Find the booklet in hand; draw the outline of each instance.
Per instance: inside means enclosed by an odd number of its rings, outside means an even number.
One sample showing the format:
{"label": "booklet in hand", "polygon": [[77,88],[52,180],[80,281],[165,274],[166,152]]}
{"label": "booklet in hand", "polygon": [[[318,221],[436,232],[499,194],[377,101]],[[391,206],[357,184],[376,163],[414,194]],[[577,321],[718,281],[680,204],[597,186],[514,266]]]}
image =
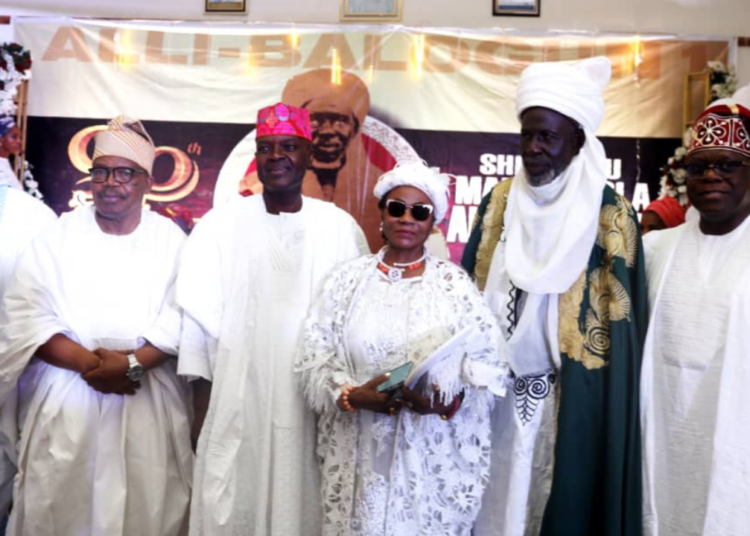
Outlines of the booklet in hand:
{"label": "booklet in hand", "polygon": [[405,382],[409,389],[413,390],[420,379],[424,376],[437,365],[450,358],[460,359],[463,358],[464,352],[463,344],[471,333],[474,327],[470,325],[459,331],[452,337],[444,343],[412,370]]}

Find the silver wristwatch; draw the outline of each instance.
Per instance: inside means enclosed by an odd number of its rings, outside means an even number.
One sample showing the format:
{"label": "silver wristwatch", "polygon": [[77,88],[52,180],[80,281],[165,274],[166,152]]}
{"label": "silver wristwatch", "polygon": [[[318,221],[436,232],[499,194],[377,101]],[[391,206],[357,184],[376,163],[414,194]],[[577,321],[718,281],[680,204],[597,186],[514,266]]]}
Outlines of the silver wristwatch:
{"label": "silver wristwatch", "polygon": [[129,366],[126,375],[131,381],[136,382],[140,381],[143,378],[145,371],[144,367],[139,363],[134,353],[131,353],[126,356],[128,360]]}

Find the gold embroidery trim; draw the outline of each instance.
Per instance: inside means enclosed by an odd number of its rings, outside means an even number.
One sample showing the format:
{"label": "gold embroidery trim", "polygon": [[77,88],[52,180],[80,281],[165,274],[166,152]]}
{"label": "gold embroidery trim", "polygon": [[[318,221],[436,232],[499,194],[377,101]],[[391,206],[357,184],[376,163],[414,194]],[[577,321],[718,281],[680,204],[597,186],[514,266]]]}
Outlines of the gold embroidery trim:
{"label": "gold embroidery trim", "polygon": [[[474,272],[475,281],[480,291],[484,290],[495,249],[501,237],[504,225],[504,216],[512,180],[510,179],[499,183],[493,188],[488,206],[481,223],[482,234],[478,248]],[[474,226],[480,223],[478,219],[474,221]]]}
{"label": "gold embroidery trim", "polygon": [[630,319],[631,302],[625,288],[615,276],[612,270],[615,257],[621,257],[628,268],[634,266],[637,260],[638,234],[631,205],[618,195],[616,205],[608,205],[602,208],[596,242],[605,252],[601,265],[592,271],[588,280],[589,298],[589,307],[584,316],[584,325],[582,330],[579,321],[581,316],[586,279],[586,269],[571,288],[560,297],[559,306],[559,328],[560,350],[589,370],[599,369],[607,365],[611,345],[610,334],[610,322]]}

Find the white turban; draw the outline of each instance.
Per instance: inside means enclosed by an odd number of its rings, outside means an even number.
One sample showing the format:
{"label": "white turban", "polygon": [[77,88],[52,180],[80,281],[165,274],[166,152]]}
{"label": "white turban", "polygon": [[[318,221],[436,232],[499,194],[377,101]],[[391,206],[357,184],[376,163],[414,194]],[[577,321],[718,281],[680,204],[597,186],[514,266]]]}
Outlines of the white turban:
{"label": "white turban", "polygon": [[374,189],[374,194],[379,200],[396,187],[403,186],[410,186],[418,189],[425,193],[430,199],[434,208],[435,225],[439,224],[445,217],[448,209],[448,192],[450,181],[450,175],[440,173],[438,168],[431,168],[421,161],[415,160],[397,164],[392,170],[382,175],[378,180]]}
{"label": "white turban", "polygon": [[519,118],[526,109],[533,107],[542,107],[554,110],[576,121],[589,133],[594,134],[600,125],[604,116],[604,102],[602,94],[611,77],[611,63],[606,57],[594,57],[573,65],[559,62],[549,63],[534,63],[523,71],[517,93],[516,105]]}
{"label": "white turban", "polygon": [[93,159],[103,156],[116,156],[125,158],[134,162],[145,170],[151,175],[155,156],[155,146],[152,139],[143,126],[141,122],[122,116],[118,116],[110,121],[106,130],[98,132],[95,137],[95,147]]}
{"label": "white turban", "polygon": [[526,178],[525,169],[520,170],[511,186],[506,213],[506,257],[504,264],[510,279],[518,287],[530,293],[543,294],[560,294],[569,289],[587,265],[596,236],[603,193],[606,183],[608,167],[604,147],[594,134],[603,118],[604,108],[602,93],[611,75],[610,61],[603,57],[596,57],[573,65],[561,63],[546,63],[532,64],[522,73],[517,95],[517,109],[520,114],[530,107],[544,107],[564,115],[579,123],[585,132],[586,141],[578,154],[555,180],[543,186],[532,186]]}

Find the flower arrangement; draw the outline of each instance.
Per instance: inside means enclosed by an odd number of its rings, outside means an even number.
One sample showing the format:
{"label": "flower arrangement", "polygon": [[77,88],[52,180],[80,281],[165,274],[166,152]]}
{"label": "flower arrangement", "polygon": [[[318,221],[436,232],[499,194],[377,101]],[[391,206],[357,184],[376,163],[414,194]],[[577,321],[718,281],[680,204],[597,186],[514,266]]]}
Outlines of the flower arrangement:
{"label": "flower arrangement", "polygon": [[725,66],[721,61],[713,61],[707,63],[707,69],[709,73],[710,81],[711,98],[710,103],[718,99],[731,97],[737,89],[737,77],[733,65]]}
{"label": "flower arrangement", "polygon": [[17,107],[15,100],[18,86],[25,80],[30,79],[32,62],[30,52],[17,43],[4,43],[0,45],[0,114],[5,115],[12,115],[16,113]]}
{"label": "flower arrangement", "polygon": [[[2,43],[0,47],[0,115],[15,115],[17,111],[16,97],[19,85],[24,81],[30,79],[32,62],[30,52],[17,43]],[[26,192],[39,199],[43,197],[38,188],[38,183],[34,179],[31,171],[32,167],[28,162],[24,161],[22,182]]]}
{"label": "flower arrangement", "polygon": [[668,159],[667,164],[661,167],[660,170],[662,177],[659,198],[670,196],[678,200],[681,206],[686,207],[688,204],[687,189],[686,185],[687,173],[684,166],[684,162],[691,135],[691,129],[687,129],[683,138],[683,145],[677,148],[673,156]]}

